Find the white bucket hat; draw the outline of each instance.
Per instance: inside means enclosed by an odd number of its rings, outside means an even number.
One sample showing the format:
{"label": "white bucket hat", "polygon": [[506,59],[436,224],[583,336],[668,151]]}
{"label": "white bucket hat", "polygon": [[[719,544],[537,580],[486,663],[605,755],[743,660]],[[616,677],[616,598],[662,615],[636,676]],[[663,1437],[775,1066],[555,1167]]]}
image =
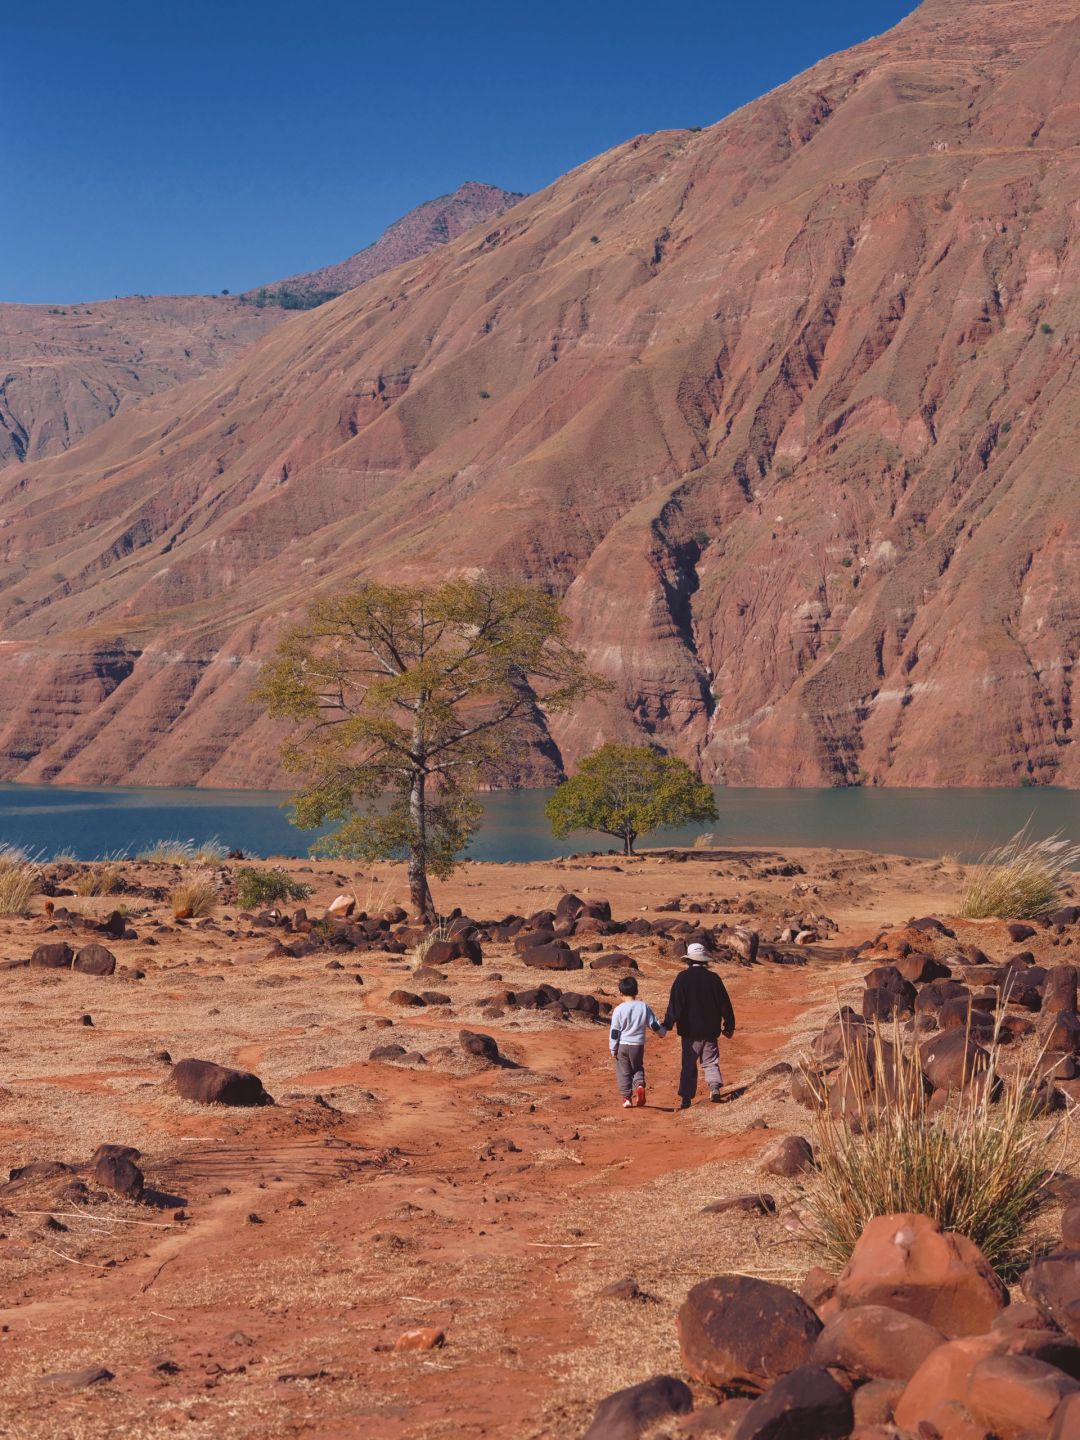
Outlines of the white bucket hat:
{"label": "white bucket hat", "polygon": [[709,957],[707,952],[705,946],[700,943],[695,942],[688,945],[686,952],[685,959],[696,962],[707,961]]}

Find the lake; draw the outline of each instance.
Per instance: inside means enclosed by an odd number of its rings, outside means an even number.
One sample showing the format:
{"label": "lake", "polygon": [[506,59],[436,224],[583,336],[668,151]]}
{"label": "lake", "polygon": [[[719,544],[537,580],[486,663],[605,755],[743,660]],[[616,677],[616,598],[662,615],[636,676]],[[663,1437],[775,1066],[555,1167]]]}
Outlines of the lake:
{"label": "lake", "polygon": [[[1030,820],[1036,839],[1058,831],[1080,841],[1080,792],[1042,787],[1026,789],[717,789],[718,823],[653,834],[643,844],[688,844],[705,828],[713,834],[715,845],[860,848],[923,857],[957,854],[966,860],[1007,839]],[[132,855],[156,840],[173,838],[203,841],[214,837],[251,855],[303,856],[312,838],[289,824],[281,793],[184,789],[36,787],[0,784],[0,839],[47,858],[64,849],[85,860],[120,852]],[[610,847],[616,842],[588,831],[559,842],[552,837],[542,810],[549,791],[495,792],[484,797],[485,823],[469,854],[478,860],[527,861]]]}

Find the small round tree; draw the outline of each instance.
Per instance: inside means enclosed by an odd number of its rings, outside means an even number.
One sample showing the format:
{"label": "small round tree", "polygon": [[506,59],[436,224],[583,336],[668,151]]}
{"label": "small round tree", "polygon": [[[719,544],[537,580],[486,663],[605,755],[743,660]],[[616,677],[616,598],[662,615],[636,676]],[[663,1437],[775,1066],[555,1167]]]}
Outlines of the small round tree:
{"label": "small round tree", "polygon": [[576,773],[559,786],[544,808],[555,835],[561,837],[577,829],[595,830],[622,840],[625,855],[633,855],[636,838],[650,831],[719,818],[712,791],[685,762],[648,746],[605,744],[581,762]]}

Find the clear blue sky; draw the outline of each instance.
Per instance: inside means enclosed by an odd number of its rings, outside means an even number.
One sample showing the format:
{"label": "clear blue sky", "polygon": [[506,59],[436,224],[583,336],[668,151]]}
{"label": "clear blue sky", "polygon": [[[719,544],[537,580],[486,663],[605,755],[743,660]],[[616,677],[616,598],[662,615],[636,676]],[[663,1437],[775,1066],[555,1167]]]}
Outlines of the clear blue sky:
{"label": "clear blue sky", "polygon": [[0,208],[0,300],[59,302],[135,293],[234,291],[346,257],[414,205],[471,178],[531,192],[571,167],[636,133],[715,121],[824,56],[892,26],[914,6],[914,0],[775,0],[752,4],[713,0],[501,0],[426,0],[370,6],[355,0],[179,0],[34,0],[6,7],[0,58],[0,127],[5,185]]}

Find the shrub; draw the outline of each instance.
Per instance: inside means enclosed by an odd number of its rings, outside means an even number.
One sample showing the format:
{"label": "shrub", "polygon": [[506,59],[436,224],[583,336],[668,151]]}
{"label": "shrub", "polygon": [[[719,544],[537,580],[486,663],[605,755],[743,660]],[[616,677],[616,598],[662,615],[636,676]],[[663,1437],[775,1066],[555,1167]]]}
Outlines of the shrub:
{"label": "shrub", "polygon": [[956,1097],[944,1111],[932,1116],[916,1050],[905,1046],[897,1024],[889,1041],[877,1027],[866,1045],[848,1037],[844,1062],[846,1072],[868,1071],[869,1081],[846,1114],[833,1115],[826,1104],[820,1109],[816,1137],[817,1169],[808,1185],[808,1208],[817,1228],[816,1243],[826,1261],[839,1268],[845,1263],[867,1222],[877,1216],[905,1212],[924,1213],[975,1241],[995,1268],[1007,1271],[1022,1259],[1026,1230],[1044,1203],[1050,1137],[1037,1126],[1035,1072],[1015,1074],[997,1083],[998,1042],[991,1045],[989,1073]]}
{"label": "shrub", "polygon": [[1041,333],[1046,336],[1053,334],[1053,327],[1044,321],[1039,327]]}
{"label": "shrub", "polygon": [[292,880],[285,871],[278,869],[258,870],[247,866],[239,867],[235,873],[238,902],[242,908],[249,910],[269,906],[282,901],[304,901],[312,894],[312,887]]}
{"label": "shrub", "polygon": [[217,905],[217,892],[213,877],[207,870],[194,870],[174,887],[169,895],[174,915],[187,918],[204,918],[213,914]]}
{"label": "shrub", "polygon": [[990,918],[1028,919],[1042,916],[1059,902],[1062,889],[1076,878],[1075,872],[1080,866],[1080,847],[1060,837],[1060,832],[1039,842],[1030,839],[1030,825],[1026,825],[1005,844],[985,852],[976,864],[967,882],[958,912],[961,917],[973,919]]}
{"label": "shrub", "polygon": [[73,887],[77,895],[86,897],[115,895],[124,892],[124,880],[120,862],[123,857],[117,856],[107,856],[83,868],[73,882]]}
{"label": "shrub", "polygon": [[39,868],[21,848],[0,844],[0,915],[20,915],[26,913],[37,890],[40,878]]}

